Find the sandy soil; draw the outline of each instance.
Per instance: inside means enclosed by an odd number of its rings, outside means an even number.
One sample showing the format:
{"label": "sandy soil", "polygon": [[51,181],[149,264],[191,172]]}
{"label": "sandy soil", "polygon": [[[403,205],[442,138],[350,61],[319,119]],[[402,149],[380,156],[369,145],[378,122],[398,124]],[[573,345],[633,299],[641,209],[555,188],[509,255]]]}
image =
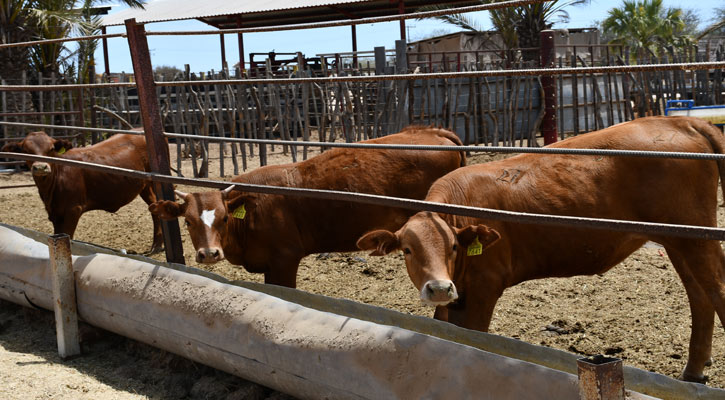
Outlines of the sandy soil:
{"label": "sandy soil", "polygon": [[[686,362],[690,325],[689,307],[683,287],[663,250],[655,246],[645,246],[605,275],[564,279],[548,279],[526,282],[506,291],[497,306],[490,332],[583,355],[606,354],[622,358],[625,364],[675,377],[681,372]],[[179,398],[277,398],[282,395],[153,349],[110,335],[90,344],[86,356],[68,363],[61,363],[54,352],[52,323],[48,316],[23,311],[18,307],[2,302],[0,315],[0,398],[107,398],[131,399],[148,397]],[[302,260],[297,283],[300,290],[382,306],[411,314],[432,316],[432,309],[420,305],[417,292],[409,280],[400,253],[382,257],[368,257],[365,253],[332,254],[326,256],[312,255]],[[151,219],[144,202],[139,198],[114,214],[96,211],[85,214],[81,219],[75,239],[142,253],[151,246]],[[0,190],[0,221],[45,232],[53,231],[35,188]],[[207,269],[231,279],[262,281],[262,276],[224,262],[211,266],[197,265],[193,258],[193,248],[188,236],[182,235],[187,264]],[[711,386],[725,388],[725,339],[722,325],[717,322],[713,345],[713,366],[706,369]],[[28,173],[0,174],[0,186],[33,182]],[[218,176],[218,147],[213,145],[210,176]],[[269,164],[287,161],[279,146],[269,156]],[[470,163],[490,161],[490,154],[472,157]],[[253,397],[234,397],[247,390],[255,391]],[[190,162],[184,161],[183,174],[190,176]],[[257,157],[249,159],[250,169],[259,164]],[[725,216],[720,208],[720,226],[725,226]],[[226,174],[231,173],[231,162],[226,159]],[[180,187],[185,191],[193,191],[191,187]]]}

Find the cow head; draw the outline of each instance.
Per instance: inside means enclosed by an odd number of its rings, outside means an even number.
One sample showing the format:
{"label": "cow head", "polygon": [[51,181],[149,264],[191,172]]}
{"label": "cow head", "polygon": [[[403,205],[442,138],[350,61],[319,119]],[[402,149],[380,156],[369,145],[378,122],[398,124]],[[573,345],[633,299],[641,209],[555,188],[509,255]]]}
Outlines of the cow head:
{"label": "cow head", "polygon": [[196,251],[196,261],[200,263],[215,263],[224,259],[223,244],[223,239],[227,232],[229,222],[231,218],[244,219],[246,212],[253,210],[254,203],[251,199],[252,195],[229,196],[235,186],[231,186],[223,191],[213,191],[187,194],[179,191],[175,191],[176,195],[185,202],[180,204],[174,201],[158,201],[149,205],[150,212],[165,220],[170,220],[184,216],[185,224]]}
{"label": "cow head", "polygon": [[358,240],[357,245],[361,250],[374,250],[370,255],[381,256],[399,249],[403,251],[407,270],[410,278],[420,293],[421,300],[426,304],[438,306],[446,305],[458,299],[458,293],[454,281],[459,279],[464,271],[455,269],[464,265],[455,261],[461,257],[466,257],[469,249],[478,254],[501,238],[498,232],[484,225],[473,225],[462,228],[452,227],[436,213],[422,212],[413,216],[401,229],[394,233],[389,231],[379,230],[367,233]]}
{"label": "cow head", "polygon": [[[8,143],[2,147],[1,151],[6,152],[13,152],[52,157],[57,157],[73,147],[70,141],[63,139],[56,139],[49,136],[43,131],[29,133],[22,141]],[[41,177],[49,175],[51,171],[50,163],[44,162],[27,161],[28,168],[30,169],[34,177]]]}

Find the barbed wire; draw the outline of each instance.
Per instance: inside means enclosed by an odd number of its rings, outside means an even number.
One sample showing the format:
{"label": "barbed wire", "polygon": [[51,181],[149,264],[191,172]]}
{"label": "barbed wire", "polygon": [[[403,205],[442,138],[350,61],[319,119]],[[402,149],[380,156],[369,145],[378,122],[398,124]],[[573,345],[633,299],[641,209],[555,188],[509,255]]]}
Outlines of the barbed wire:
{"label": "barbed wire", "polygon": [[67,166],[84,168],[149,181],[221,189],[235,185],[235,190],[258,193],[352,202],[408,209],[418,211],[427,211],[509,222],[520,223],[596,229],[711,240],[725,240],[725,229],[713,227],[672,224],[661,224],[648,222],[526,213],[433,202],[361,193],[316,189],[284,187],[210,180],[204,180],[169,176],[153,173],[66,159],[7,152],[0,152],[0,157],[18,159],[25,161],[40,161]]}
{"label": "barbed wire", "polygon": [[[670,152],[631,150],[594,149],[569,148],[531,147],[492,146],[466,145],[460,146],[388,144],[358,143],[324,142],[260,139],[235,138],[219,136],[210,136],[183,134],[164,132],[165,137],[182,138],[193,140],[230,143],[259,144],[340,148],[405,150],[442,151],[471,152],[500,153],[512,154],[516,153],[578,155],[583,156],[621,156],[643,158],[663,158],[705,160],[725,160],[725,154],[710,153]],[[116,129],[90,128],[41,124],[6,122],[0,121],[0,125],[25,126],[58,129],[78,130],[94,132],[145,135],[144,131]],[[18,140],[22,138],[7,138],[3,140]],[[81,134],[78,134],[66,137],[75,137]]]}

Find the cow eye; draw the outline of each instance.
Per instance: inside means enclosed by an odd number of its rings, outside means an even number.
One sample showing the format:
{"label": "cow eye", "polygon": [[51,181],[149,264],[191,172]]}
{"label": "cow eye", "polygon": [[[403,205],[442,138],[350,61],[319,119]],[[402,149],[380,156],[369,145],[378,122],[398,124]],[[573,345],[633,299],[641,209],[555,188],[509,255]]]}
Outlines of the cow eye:
{"label": "cow eye", "polygon": [[404,248],[404,253],[407,254],[411,254],[411,250],[408,248]]}
{"label": "cow eye", "polygon": [[227,223],[228,219],[228,216],[225,215],[223,219],[223,222],[226,223]]}
{"label": "cow eye", "polygon": [[452,248],[453,251],[457,251],[457,244],[454,244]]}
{"label": "cow eye", "polygon": [[187,220],[185,220],[185,226],[188,227],[190,226],[190,222]]}

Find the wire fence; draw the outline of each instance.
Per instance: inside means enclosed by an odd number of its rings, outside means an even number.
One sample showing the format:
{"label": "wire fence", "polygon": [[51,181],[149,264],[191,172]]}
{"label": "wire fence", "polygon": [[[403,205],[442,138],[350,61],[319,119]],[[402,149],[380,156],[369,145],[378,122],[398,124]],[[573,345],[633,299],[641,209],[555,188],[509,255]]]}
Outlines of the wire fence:
{"label": "wire fence", "polygon": [[234,186],[235,190],[256,193],[302,197],[360,203],[401,208],[418,211],[427,211],[517,223],[585,228],[712,240],[725,240],[725,228],[671,224],[663,224],[646,222],[526,213],[442,203],[377,195],[339,191],[263,185],[177,177],[67,159],[6,152],[0,152],[0,157],[12,158],[26,161],[41,162],[89,169],[142,180],[172,184],[178,184],[201,187],[223,189]]}
{"label": "wire fence", "polygon": [[[164,132],[165,137],[190,139],[202,141],[259,144],[320,147],[325,148],[344,148],[390,150],[443,151],[496,153],[509,154],[556,154],[586,156],[617,156],[641,158],[662,158],[704,160],[725,160],[725,154],[711,153],[674,152],[598,149],[570,148],[559,148],[551,147],[533,148],[498,146],[454,145],[449,146],[435,145],[376,144],[372,143],[344,143],[305,141],[252,139],[221,137],[215,137]],[[146,133],[141,130],[132,130],[88,128],[69,126],[57,126],[41,124],[15,123],[9,123],[0,121],[0,125],[4,125],[67,129],[89,131],[103,133],[111,133],[141,135]],[[72,135],[67,138],[77,137]]]}
{"label": "wire fence", "polygon": [[[377,136],[385,131],[380,119],[396,120],[398,129],[403,122],[414,122],[414,82],[442,81],[446,91],[452,92],[448,82],[497,78],[546,77],[604,74],[641,74],[646,72],[719,70],[725,68],[725,61],[710,62],[686,62],[627,65],[607,65],[578,67],[561,65],[557,68],[531,68],[410,73],[405,62],[394,74],[378,71],[373,75],[323,76],[298,76],[233,79],[226,79],[163,81],[152,82],[151,91],[174,93],[176,101],[186,102],[186,114],[190,113],[193,104],[202,119],[197,126],[205,129],[202,135],[188,134],[190,126],[179,119],[183,111],[176,114],[177,120],[174,124],[187,133],[165,133],[166,137],[179,140],[260,145],[260,156],[265,153],[266,145],[301,146],[334,147],[503,153],[524,153],[643,157],[659,157],[706,160],[724,160],[725,155],[715,154],[613,150],[600,149],[520,148],[494,146],[421,146],[336,143],[333,129],[329,137],[324,134],[324,121],[317,121],[318,137],[329,139],[316,142],[310,140],[309,120],[303,121],[298,114],[310,106],[310,96],[314,107],[318,105],[313,88],[325,86],[327,93],[335,93],[320,105],[332,115],[331,125],[340,124],[346,142]],[[356,193],[233,183],[238,189],[251,192],[340,200],[522,223],[568,226],[704,239],[725,240],[725,229],[718,228],[521,213]],[[328,27],[429,17],[453,13],[489,10],[539,3],[548,0],[512,0],[498,3],[444,10],[345,21],[270,27],[188,32],[142,32],[146,35],[216,35]],[[229,187],[229,182],[174,177],[64,159],[0,152],[0,157],[26,161],[39,161],[90,169],[156,182],[218,188]],[[78,90],[81,97],[84,90],[122,90],[138,87],[136,82],[47,85],[0,85],[0,92],[34,92]],[[355,117],[370,96],[377,96],[377,102],[372,105],[374,130],[354,133]],[[229,96],[229,103],[242,103],[237,109],[211,104],[209,95],[203,100],[194,90],[203,87],[215,87],[217,97]],[[48,43],[128,36],[131,41],[131,34],[116,34],[0,45],[0,49]],[[111,132],[141,134],[136,131],[50,124],[34,124],[34,126],[99,133]],[[262,107],[263,101],[285,105],[271,111]],[[369,93],[359,91],[354,85],[376,84]],[[306,91],[310,95],[298,106],[296,93]],[[270,113],[276,113],[277,125],[287,125],[282,128],[271,126]],[[27,124],[0,121],[1,126],[31,126]],[[217,126],[216,137],[209,135],[212,119]],[[237,111],[226,125],[223,120],[230,111]],[[280,140],[269,138],[276,128],[280,133]],[[232,147],[234,166],[237,174],[236,147]],[[250,117],[258,117],[255,127],[249,124]],[[275,92],[266,88],[273,86],[286,90]],[[170,94],[167,98],[167,111],[171,108]],[[246,137],[238,137],[244,125]],[[383,86],[396,81],[399,86]],[[420,104],[421,121],[425,121]],[[182,87],[186,92],[172,91]],[[388,122],[387,133],[393,132]],[[245,155],[244,145],[238,150]],[[326,85],[336,85],[331,91]],[[326,96],[320,91],[320,101]],[[304,141],[292,140],[303,136]]]}

